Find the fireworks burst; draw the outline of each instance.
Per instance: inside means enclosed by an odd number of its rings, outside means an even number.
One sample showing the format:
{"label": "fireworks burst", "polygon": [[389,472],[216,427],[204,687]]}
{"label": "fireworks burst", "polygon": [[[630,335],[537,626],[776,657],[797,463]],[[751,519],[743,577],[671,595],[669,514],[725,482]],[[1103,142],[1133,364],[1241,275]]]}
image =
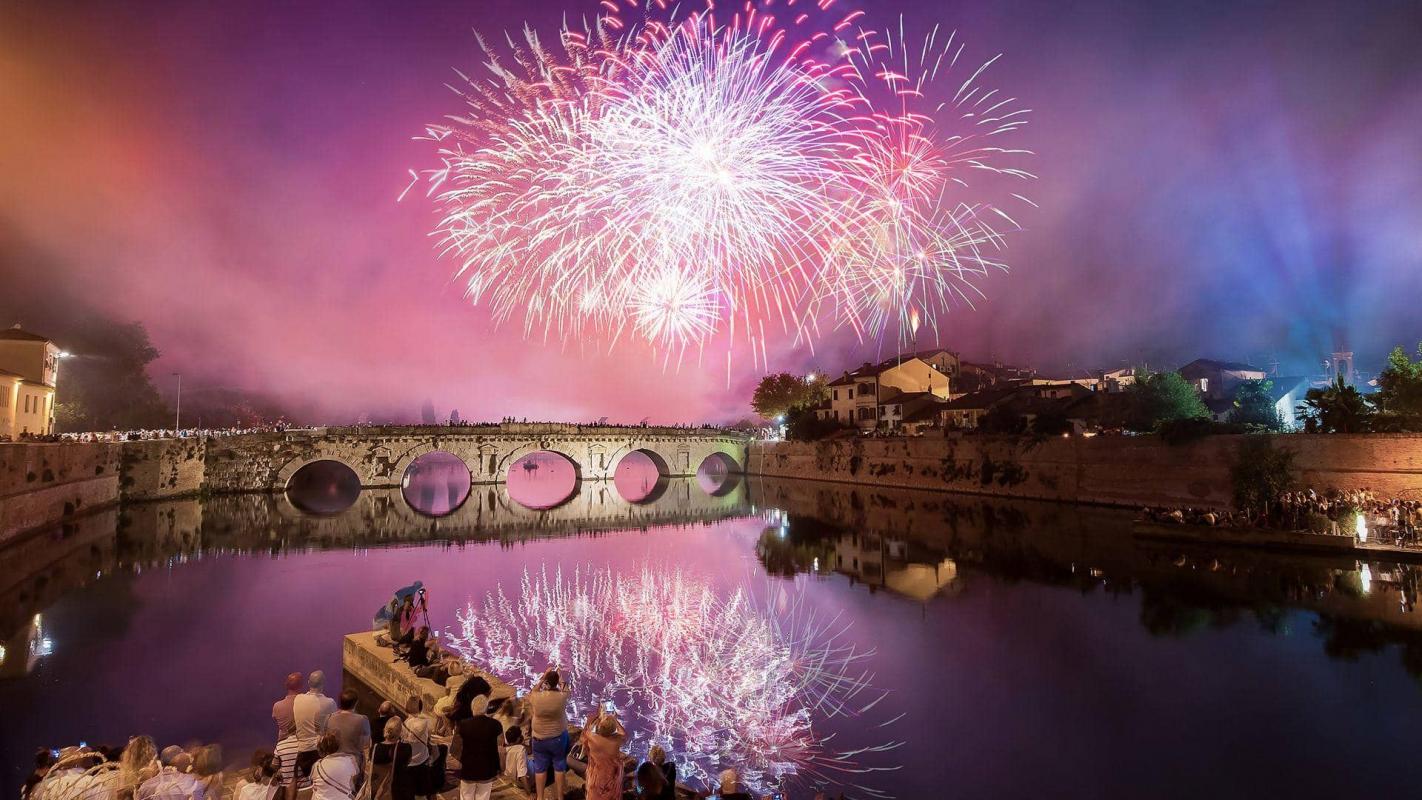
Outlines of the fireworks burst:
{"label": "fireworks burst", "polygon": [[844,631],[833,621],[820,621],[783,588],[773,597],[773,611],[744,589],[721,598],[711,586],[680,571],[664,572],[646,567],[625,577],[607,570],[524,574],[516,598],[511,599],[501,590],[461,611],[449,645],[463,656],[518,684],[531,685],[549,663],[557,665],[574,690],[574,714],[607,700],[615,702],[627,723],[633,754],[643,753],[654,742],[672,746],[683,758],[689,777],[705,781],[721,767],[735,764],[756,792],[771,791],[793,776],[853,784],[856,775],[869,771],[853,763],[854,753],[835,752],[815,729],[815,718],[857,714],[873,706],[882,695],[873,691],[859,663],[869,655],[841,641]]}
{"label": "fireworks burst", "polygon": [[833,0],[748,0],[727,14],[712,5],[685,15],[661,0],[640,5],[626,0],[604,0],[600,14],[581,31],[565,28],[551,48],[530,31],[497,49],[484,42],[485,74],[460,78],[465,112],[427,130],[443,165],[425,174],[429,193],[444,210],[436,231],[471,301],[488,304],[497,322],[520,317],[525,335],[616,340],[628,333],[671,351],[701,348],[718,335],[747,340],[763,356],[766,330],[812,339],[824,322],[851,327],[861,336],[911,338],[917,317],[938,333],[938,314],[977,295],[978,280],[1005,267],[1003,234],[1019,227],[1000,207],[970,196],[967,175],[981,170],[996,178],[1031,179],[1029,172],[997,164],[1029,153],[997,143],[1026,122],[1014,102],[978,85],[989,62],[969,74],[942,100],[934,88],[957,74],[963,47],[952,35],[940,43],[936,29],[917,47],[898,34],[865,30],[862,10],[836,15]]}

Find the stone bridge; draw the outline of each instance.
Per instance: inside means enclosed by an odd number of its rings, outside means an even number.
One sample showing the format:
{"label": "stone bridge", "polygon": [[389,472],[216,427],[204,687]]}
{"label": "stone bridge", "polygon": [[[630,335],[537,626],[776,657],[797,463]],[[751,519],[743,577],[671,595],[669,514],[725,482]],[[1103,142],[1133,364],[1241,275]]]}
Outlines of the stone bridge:
{"label": "stone bridge", "polygon": [[353,469],[364,488],[398,487],[412,461],[425,454],[441,450],[461,459],[470,472],[472,484],[504,483],[511,466],[522,456],[542,450],[562,455],[574,465],[579,482],[610,480],[622,458],[635,451],[647,455],[663,477],[692,476],[707,459],[719,460],[726,473],[743,473],[750,437],[726,430],[652,427],[592,426],[544,423],[514,423],[501,425],[325,428],[233,436],[208,441],[205,457],[203,487],[210,492],[255,491],[282,491],[300,468],[318,461],[337,461]]}

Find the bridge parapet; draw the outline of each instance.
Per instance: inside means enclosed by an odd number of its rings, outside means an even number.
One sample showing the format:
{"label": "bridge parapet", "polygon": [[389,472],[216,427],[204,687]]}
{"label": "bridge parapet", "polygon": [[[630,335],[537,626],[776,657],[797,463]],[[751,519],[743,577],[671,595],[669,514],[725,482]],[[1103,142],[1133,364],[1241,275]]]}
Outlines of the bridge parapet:
{"label": "bridge parapet", "polygon": [[494,425],[355,427],[306,429],[228,437],[208,442],[205,488],[213,492],[244,491],[281,491],[296,472],[312,462],[327,460],[341,462],[352,469],[366,488],[399,486],[407,469],[418,456],[440,450],[460,458],[470,471],[472,484],[505,482],[509,469],[521,456],[540,451],[556,452],[572,462],[581,481],[610,480],[620,460],[633,451],[645,452],[667,477],[694,475],[702,463],[717,454],[729,460],[727,467],[731,472],[743,472],[750,438],[744,434],[718,429],[624,426],[597,426],[554,423],[509,423]]}

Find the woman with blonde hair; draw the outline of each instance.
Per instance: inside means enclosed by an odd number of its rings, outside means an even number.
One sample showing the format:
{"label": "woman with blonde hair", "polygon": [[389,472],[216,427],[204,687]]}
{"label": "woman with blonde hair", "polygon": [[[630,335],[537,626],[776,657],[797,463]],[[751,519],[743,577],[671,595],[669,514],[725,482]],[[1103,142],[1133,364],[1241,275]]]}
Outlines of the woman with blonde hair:
{"label": "woman with blonde hair", "polygon": [[653,744],[649,749],[648,760],[661,771],[667,784],[674,789],[677,782],[677,771],[675,763],[667,760],[667,755],[663,747],[659,744]]}
{"label": "woman with blonde hair", "polygon": [[158,752],[154,739],[145,735],[133,736],[124,748],[119,760],[119,786],[117,792],[118,800],[131,800],[142,783],[157,774],[160,768],[158,761]]}
{"label": "woman with blonde hair", "polygon": [[415,795],[414,779],[409,764],[411,756],[411,745],[403,740],[403,722],[397,715],[387,721],[383,733],[383,741],[374,746],[371,761],[370,780],[372,800],[412,800]]}

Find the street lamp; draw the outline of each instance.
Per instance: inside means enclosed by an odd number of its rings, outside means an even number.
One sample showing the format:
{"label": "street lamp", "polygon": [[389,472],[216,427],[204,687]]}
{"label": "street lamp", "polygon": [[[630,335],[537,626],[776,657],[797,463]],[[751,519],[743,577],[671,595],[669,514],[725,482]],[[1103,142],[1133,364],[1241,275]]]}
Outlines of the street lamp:
{"label": "street lamp", "polygon": [[173,374],[177,379],[177,397],[175,411],[175,417],[174,434],[175,438],[179,438],[180,434],[181,393],[182,391],[182,377],[180,372],[174,372]]}

